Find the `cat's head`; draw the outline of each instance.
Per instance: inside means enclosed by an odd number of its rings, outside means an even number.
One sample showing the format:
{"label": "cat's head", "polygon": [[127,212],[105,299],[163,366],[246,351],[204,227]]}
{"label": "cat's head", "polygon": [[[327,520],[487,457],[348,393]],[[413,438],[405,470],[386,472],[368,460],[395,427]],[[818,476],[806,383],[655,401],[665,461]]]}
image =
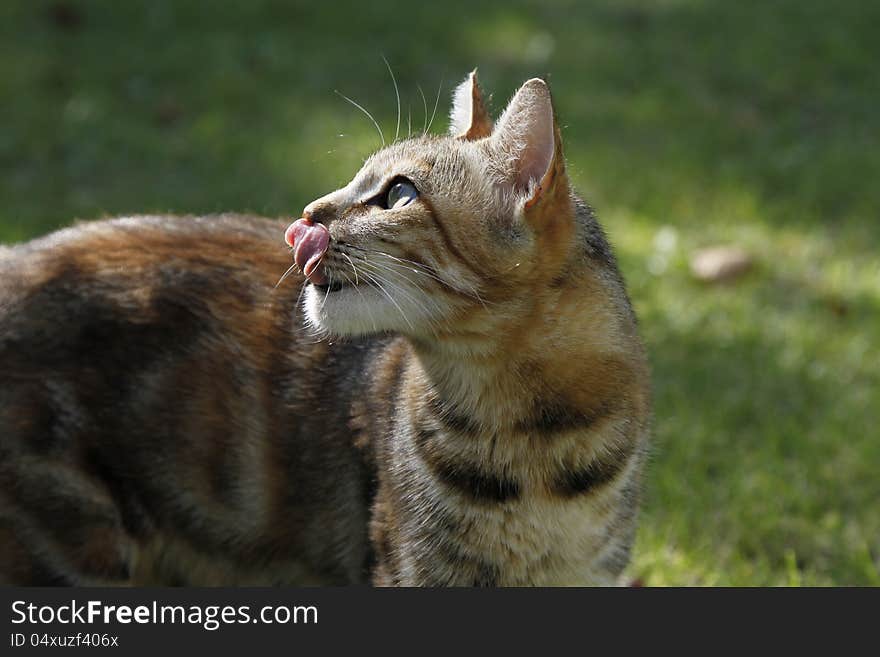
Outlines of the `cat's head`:
{"label": "cat's head", "polygon": [[546,286],[559,275],[571,253],[574,240],[574,211],[549,89],[542,79],[530,79],[518,90],[495,125],[489,117],[473,72],[455,91],[448,136],[419,136],[392,144],[372,155],[348,185],[310,203],[285,236],[307,278],[304,303],[307,320],[316,328],[334,335],[355,335],[380,332],[395,332],[426,338],[458,330],[479,330],[481,318],[504,316],[506,309],[520,305],[537,287]]}

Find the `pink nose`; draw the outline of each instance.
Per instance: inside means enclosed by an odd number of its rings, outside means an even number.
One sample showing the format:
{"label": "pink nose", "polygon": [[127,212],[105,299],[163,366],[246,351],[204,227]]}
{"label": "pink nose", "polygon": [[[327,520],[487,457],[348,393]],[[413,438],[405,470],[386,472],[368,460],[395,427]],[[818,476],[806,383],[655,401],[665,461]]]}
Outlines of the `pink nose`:
{"label": "pink nose", "polygon": [[321,263],[328,248],[330,235],[328,229],[322,224],[312,222],[308,217],[297,220],[290,225],[285,232],[285,242],[294,249],[294,259],[296,264],[310,281],[319,285],[324,284],[326,280]]}

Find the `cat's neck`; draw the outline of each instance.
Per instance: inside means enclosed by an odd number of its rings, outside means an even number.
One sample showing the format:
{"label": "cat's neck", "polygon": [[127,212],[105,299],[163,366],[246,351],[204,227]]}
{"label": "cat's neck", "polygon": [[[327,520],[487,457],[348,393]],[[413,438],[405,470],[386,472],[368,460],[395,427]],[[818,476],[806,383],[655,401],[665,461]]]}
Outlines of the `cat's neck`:
{"label": "cat's neck", "polygon": [[518,409],[529,404],[529,394],[524,390],[517,389],[517,364],[510,360],[505,366],[495,356],[495,351],[484,350],[475,353],[474,345],[448,344],[432,345],[416,342],[414,346],[415,358],[413,365],[419,378],[424,385],[426,394],[441,402],[441,406],[468,417],[485,427],[497,428]]}
{"label": "cat's neck", "polygon": [[520,308],[516,316],[486,316],[481,326],[470,325],[458,333],[445,335],[437,340],[412,340],[418,374],[429,393],[437,396],[441,402],[488,428],[499,429],[516,424],[546,399],[568,395],[583,379],[580,370],[590,367],[603,352],[604,345],[596,342],[595,336],[607,335],[596,325],[608,321],[608,314],[598,309],[585,318],[583,305],[562,302],[559,295],[546,295]]}

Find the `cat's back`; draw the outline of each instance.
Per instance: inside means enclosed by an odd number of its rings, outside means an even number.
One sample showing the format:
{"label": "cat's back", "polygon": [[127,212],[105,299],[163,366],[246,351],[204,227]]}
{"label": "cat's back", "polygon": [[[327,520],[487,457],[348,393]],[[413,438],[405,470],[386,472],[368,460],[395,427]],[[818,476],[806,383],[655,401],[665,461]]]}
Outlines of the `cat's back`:
{"label": "cat's back", "polygon": [[43,377],[45,372],[100,370],[122,377],[123,371],[148,367],[144,359],[155,359],[172,352],[180,356],[193,351],[211,335],[240,349],[279,330],[277,306],[295,301],[297,280],[290,287],[274,290],[273,285],[289,264],[289,257],[278,237],[280,225],[270,220],[234,215],[211,217],[141,216],[80,224],[0,252],[0,352],[4,360],[3,376],[18,378]]}
{"label": "cat's back", "polygon": [[146,215],[80,223],[19,245],[0,245],[0,297],[5,307],[16,299],[28,298],[36,290],[76,289],[77,299],[98,294],[98,286],[143,290],[169,287],[182,272],[192,276],[235,272],[250,287],[271,287],[277,279],[271,277],[290,264],[290,258],[279,236],[284,226],[283,222],[258,217],[231,215],[201,216]]}
{"label": "cat's back", "polygon": [[[215,583],[355,580],[362,565],[362,464],[346,433],[317,427],[333,415],[315,395],[321,385],[332,398],[331,384],[348,352],[337,357],[303,328],[296,308],[302,280],[297,274],[275,286],[292,261],[283,239],[284,222],[238,215],[206,217],[143,216],[85,223],[0,252],[0,564],[0,581],[24,583],[85,583],[118,581]],[[310,554],[327,545],[340,545],[340,559],[314,566]],[[331,468],[344,480],[336,485],[317,474]],[[311,527],[327,506],[325,527]]]}

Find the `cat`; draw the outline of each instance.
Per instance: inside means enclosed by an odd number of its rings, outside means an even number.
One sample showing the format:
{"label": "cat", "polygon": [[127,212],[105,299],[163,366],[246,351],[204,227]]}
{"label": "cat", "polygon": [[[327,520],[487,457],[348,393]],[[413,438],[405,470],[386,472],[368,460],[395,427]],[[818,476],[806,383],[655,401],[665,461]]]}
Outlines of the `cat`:
{"label": "cat", "polygon": [[420,586],[616,585],[629,561],[649,440],[650,390],[648,362],[621,274],[593,211],[571,191],[550,92],[544,80],[528,80],[493,124],[473,72],[455,89],[448,135],[422,135],[395,142],[372,155],[348,185],[312,202],[294,223],[237,215],[200,217],[138,216],[80,224],[0,252],[0,580],[7,585],[123,585],[358,584]]}

